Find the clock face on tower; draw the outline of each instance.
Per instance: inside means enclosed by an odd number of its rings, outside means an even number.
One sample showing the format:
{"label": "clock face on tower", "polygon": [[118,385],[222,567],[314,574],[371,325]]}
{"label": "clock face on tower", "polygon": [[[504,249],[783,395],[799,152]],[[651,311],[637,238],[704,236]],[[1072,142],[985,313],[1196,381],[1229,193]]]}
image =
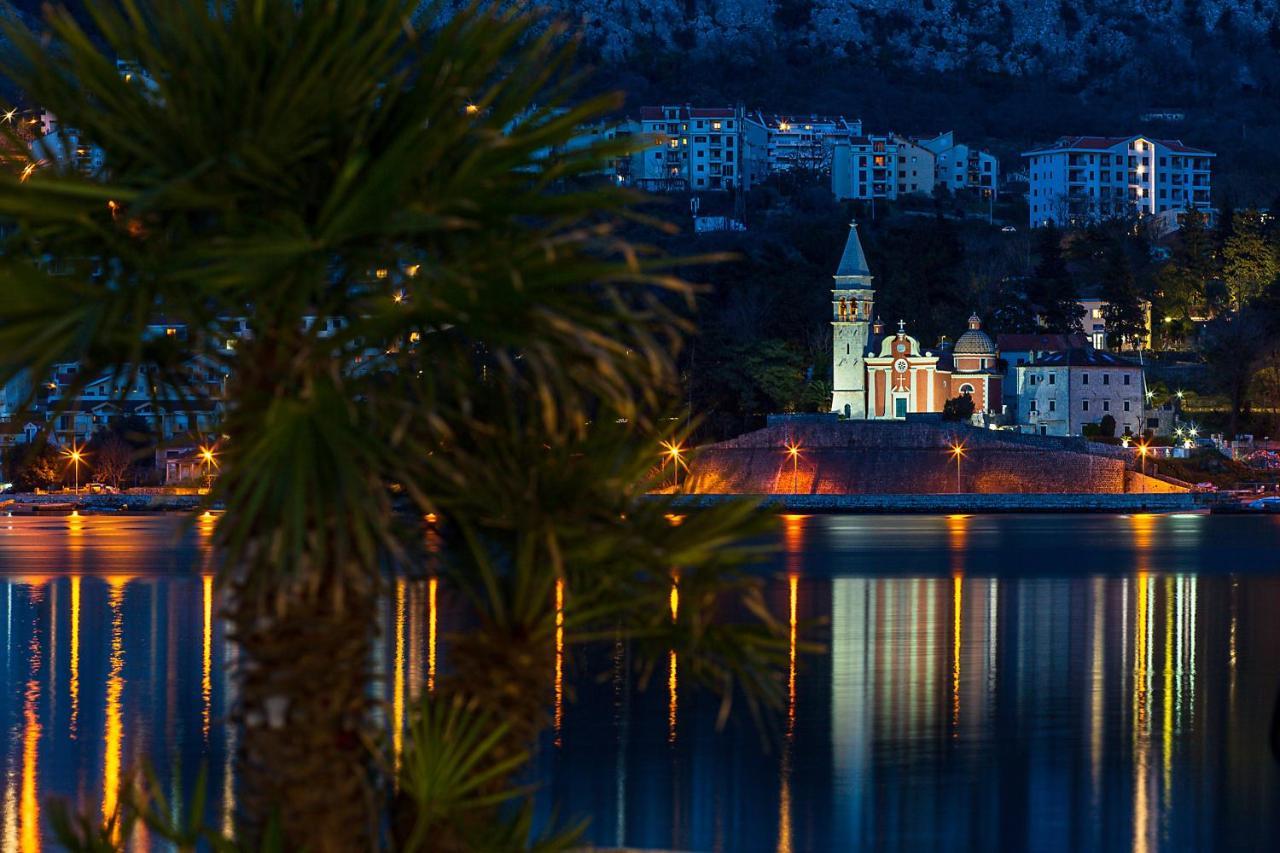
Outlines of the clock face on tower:
{"label": "clock face on tower", "polygon": [[898,373],[907,373],[908,365],[907,359],[899,358],[893,364],[894,371]]}

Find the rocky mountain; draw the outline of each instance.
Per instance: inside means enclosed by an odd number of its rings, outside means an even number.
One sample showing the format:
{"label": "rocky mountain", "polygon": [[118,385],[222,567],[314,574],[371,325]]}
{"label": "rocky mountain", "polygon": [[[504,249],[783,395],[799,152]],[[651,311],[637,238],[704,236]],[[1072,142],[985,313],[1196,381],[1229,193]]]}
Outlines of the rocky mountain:
{"label": "rocky mountain", "polygon": [[831,60],[851,59],[893,63],[920,72],[973,71],[1011,75],[1046,74],[1066,82],[1102,77],[1139,80],[1146,74],[1184,70],[1199,61],[1206,48],[1214,61],[1226,49],[1241,59],[1232,82],[1251,83],[1250,54],[1280,50],[1280,6],[1268,0],[789,0],[550,0],[550,6],[581,22],[587,46],[607,62],[641,61],[653,49],[674,49],[696,56],[714,56],[736,51],[812,54]]}

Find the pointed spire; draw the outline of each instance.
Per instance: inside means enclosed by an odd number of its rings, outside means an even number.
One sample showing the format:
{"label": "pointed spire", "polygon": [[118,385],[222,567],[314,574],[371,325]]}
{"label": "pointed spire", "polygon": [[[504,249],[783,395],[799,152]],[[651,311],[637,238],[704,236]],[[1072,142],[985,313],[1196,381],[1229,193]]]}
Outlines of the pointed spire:
{"label": "pointed spire", "polygon": [[836,289],[855,289],[862,288],[871,289],[872,279],[858,233],[856,221],[851,221],[849,234],[835,277]]}

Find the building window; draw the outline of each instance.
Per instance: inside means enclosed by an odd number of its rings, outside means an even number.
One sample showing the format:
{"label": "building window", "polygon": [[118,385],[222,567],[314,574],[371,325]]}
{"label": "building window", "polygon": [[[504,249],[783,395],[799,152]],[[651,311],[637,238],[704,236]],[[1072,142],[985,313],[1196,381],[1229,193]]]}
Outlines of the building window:
{"label": "building window", "polygon": [[1103,412],[1110,412],[1110,401],[1104,400],[1103,403]]}
{"label": "building window", "polygon": [[1048,376],[1048,384],[1054,385],[1055,383],[1056,374],[1050,373]]}
{"label": "building window", "polygon": [[1049,404],[1049,411],[1051,412],[1056,411],[1056,401],[1050,399]]}
{"label": "building window", "polygon": [[1088,385],[1090,376],[1087,372],[1082,374],[1082,385]]}
{"label": "building window", "polygon": [[1125,412],[1129,412],[1130,410],[1130,402],[1126,400],[1123,404],[1123,411]]}
{"label": "building window", "polygon": [[1089,412],[1089,400],[1082,400],[1082,411]]}
{"label": "building window", "polygon": [[1130,382],[1131,378],[1130,375],[1127,374],[1123,376],[1123,384],[1127,386],[1131,384]]}
{"label": "building window", "polygon": [[1104,385],[1109,385],[1109,374],[1104,374],[1102,375],[1103,385],[1106,386]]}

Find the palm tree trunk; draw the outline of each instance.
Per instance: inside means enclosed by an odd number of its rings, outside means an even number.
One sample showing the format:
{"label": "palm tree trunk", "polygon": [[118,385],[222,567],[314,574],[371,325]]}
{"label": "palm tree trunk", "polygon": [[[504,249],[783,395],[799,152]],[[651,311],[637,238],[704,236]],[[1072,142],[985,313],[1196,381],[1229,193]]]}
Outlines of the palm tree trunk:
{"label": "palm tree trunk", "polygon": [[241,731],[236,759],[240,790],[239,840],[255,850],[275,821],[286,848],[322,853],[373,849],[376,829],[372,758],[363,740],[373,703],[369,693],[376,600],[374,592],[329,587],[312,590],[305,596],[281,592],[288,607],[263,604],[261,599],[237,601],[234,589],[230,609],[235,639],[239,646],[239,703],[233,716]]}

